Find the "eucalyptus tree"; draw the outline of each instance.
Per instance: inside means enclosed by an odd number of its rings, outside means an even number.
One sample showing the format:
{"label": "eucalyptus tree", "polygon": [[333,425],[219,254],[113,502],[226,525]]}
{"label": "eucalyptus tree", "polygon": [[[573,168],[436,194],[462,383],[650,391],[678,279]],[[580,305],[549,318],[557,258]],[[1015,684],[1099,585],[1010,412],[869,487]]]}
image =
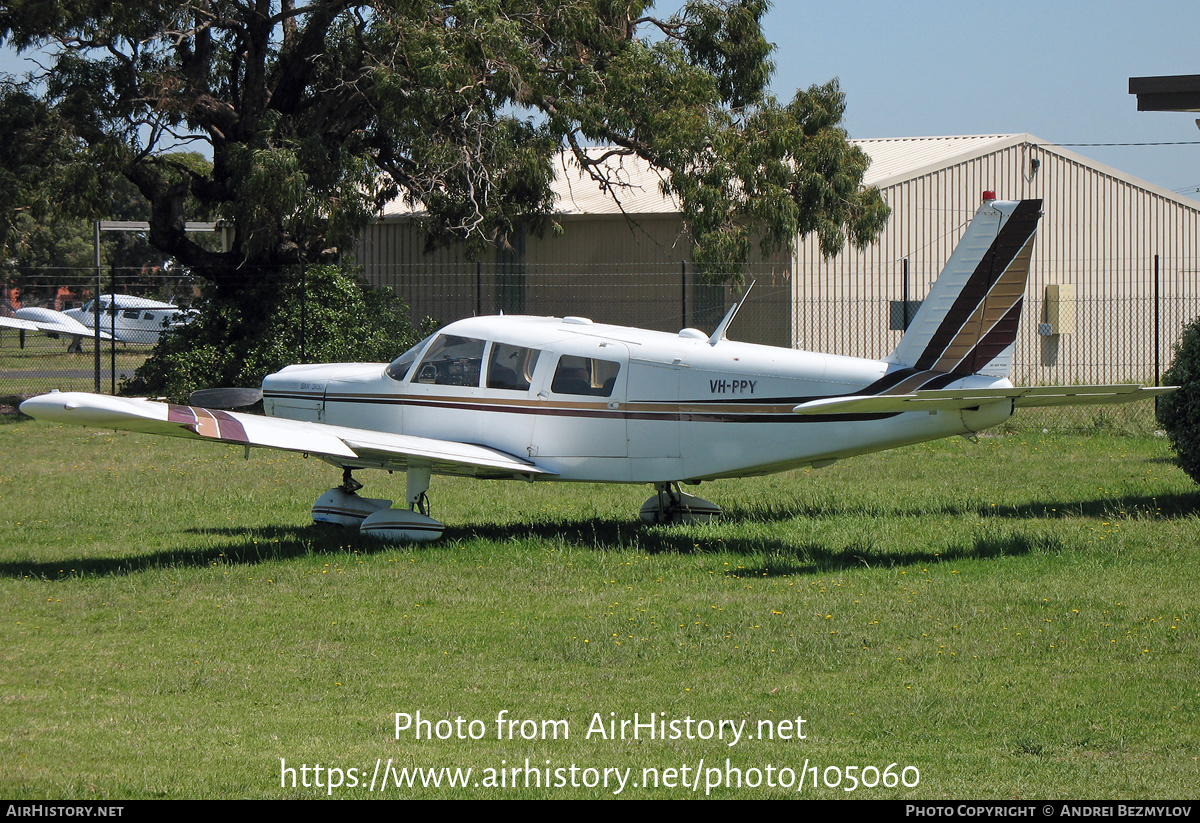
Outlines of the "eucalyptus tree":
{"label": "eucalyptus tree", "polygon": [[[619,200],[623,181],[611,172],[613,156],[635,156],[661,170],[664,189],[678,200],[697,261],[734,269],[749,257],[756,237],[768,253],[812,232],[828,254],[849,240],[861,246],[878,233],[889,213],[876,190],[861,185],[868,158],[845,139],[843,96],[835,81],[805,89],[783,103],[769,93],[772,48],[761,28],[767,0],[694,0],[664,17],[639,0],[378,0],[374,2],[265,0],[114,3],[95,0],[8,3],[0,8],[0,41],[41,59],[31,76],[5,79],[0,160],[8,194],[0,194],[5,226],[16,212],[95,213],[114,174],[133,182],[150,205],[150,241],[235,300],[254,274],[293,263],[327,260],[351,240],[385,201],[401,196],[429,215],[430,243],[499,244],[520,222],[538,232],[554,226],[552,179],[556,155],[568,151],[595,181]],[[192,210],[232,223],[233,241],[224,251],[206,247],[183,231]],[[211,163],[183,162],[183,151],[200,151]]]}

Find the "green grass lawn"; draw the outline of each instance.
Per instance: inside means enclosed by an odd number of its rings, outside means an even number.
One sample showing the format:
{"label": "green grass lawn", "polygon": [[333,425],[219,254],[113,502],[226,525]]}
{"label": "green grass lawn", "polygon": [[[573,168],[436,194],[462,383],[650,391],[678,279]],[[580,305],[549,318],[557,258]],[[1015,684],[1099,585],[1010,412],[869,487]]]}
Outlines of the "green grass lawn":
{"label": "green grass lawn", "polygon": [[[322,797],[328,788],[281,786],[281,765],[342,769],[335,797],[612,797],[618,785],[576,786],[612,768],[630,776],[621,797],[705,796],[705,780],[720,782],[715,797],[797,796],[779,782],[805,780],[800,796],[874,798],[1195,798],[1200,771],[1199,492],[1176,467],[1163,437],[1044,434],[1037,427],[969,443],[959,438],[847,461],[823,470],[703,485],[699,493],[726,508],[722,521],[695,527],[640,527],[635,514],[650,488],[435,480],[430,495],[447,537],[423,548],[383,546],[309,524],[308,507],[340,474],[317,460],[196,443],[24,421],[0,426],[0,617],[5,625],[0,685],[0,795],[19,798]],[[472,768],[468,787],[365,789],[373,771],[390,760],[393,768]],[[681,739],[607,739],[594,732],[594,720],[632,720],[677,721]],[[450,738],[426,740],[396,729],[396,713],[418,713]],[[403,477],[363,471],[364,495],[403,497]],[[847,788],[850,774],[881,783],[904,770],[910,786]],[[491,773],[527,762],[540,770],[543,788],[524,786],[533,776]],[[725,739],[703,739],[700,721],[724,722]],[[499,713],[520,723],[496,739]],[[698,790],[669,785],[700,774]],[[728,732],[744,720],[743,737],[731,747]]]}
{"label": "green grass lawn", "polygon": [[[65,338],[52,338],[37,332],[27,332],[24,348],[20,346],[18,331],[10,329],[0,329],[0,395],[43,393],[55,389],[66,391],[94,391],[94,354],[91,339],[84,339],[81,353],[70,353],[66,350],[69,341]],[[131,374],[146,360],[151,348],[145,345],[129,346],[118,344],[115,360],[117,374]],[[101,353],[102,389],[107,392],[110,388],[113,361],[108,343],[103,343]]]}

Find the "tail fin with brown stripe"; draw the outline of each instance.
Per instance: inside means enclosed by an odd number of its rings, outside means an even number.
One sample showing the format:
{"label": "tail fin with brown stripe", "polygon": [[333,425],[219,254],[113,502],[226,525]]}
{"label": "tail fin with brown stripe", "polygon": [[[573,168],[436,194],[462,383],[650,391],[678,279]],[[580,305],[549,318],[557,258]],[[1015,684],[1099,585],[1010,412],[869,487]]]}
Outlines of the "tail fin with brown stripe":
{"label": "tail fin with brown stripe", "polygon": [[1003,379],[1010,373],[1037,222],[1041,214],[1041,200],[1002,201],[985,199],[889,360],[921,371],[962,376],[978,373]]}

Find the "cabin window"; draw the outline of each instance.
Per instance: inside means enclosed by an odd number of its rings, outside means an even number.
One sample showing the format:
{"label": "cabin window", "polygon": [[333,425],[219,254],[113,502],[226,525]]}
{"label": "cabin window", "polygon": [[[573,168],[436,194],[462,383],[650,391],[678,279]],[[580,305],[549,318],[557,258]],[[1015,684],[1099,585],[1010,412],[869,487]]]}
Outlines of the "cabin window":
{"label": "cabin window", "polygon": [[419,354],[432,337],[432,335],[425,338],[391,362],[385,371],[388,377],[398,381],[402,381]]}
{"label": "cabin window", "polygon": [[417,368],[412,382],[456,386],[470,386],[475,387],[479,385],[485,341],[461,336],[443,334],[438,336]]}
{"label": "cabin window", "polygon": [[138,319],[140,315],[140,310],[136,309],[127,309],[123,311],[122,316],[127,319]]}
{"label": "cabin window", "polygon": [[621,364],[616,362],[569,355],[563,355],[560,359],[550,388],[555,393],[606,397],[611,396]]}
{"label": "cabin window", "polygon": [[501,343],[493,343],[488,365],[487,388],[524,391],[529,389],[536,364],[540,354],[539,350]]}

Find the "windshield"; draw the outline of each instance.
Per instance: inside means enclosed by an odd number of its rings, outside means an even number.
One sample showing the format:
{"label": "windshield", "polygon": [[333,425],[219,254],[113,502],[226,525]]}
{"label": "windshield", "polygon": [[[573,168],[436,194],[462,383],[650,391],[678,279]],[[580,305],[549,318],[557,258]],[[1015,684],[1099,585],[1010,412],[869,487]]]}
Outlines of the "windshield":
{"label": "windshield", "polygon": [[410,368],[415,361],[419,353],[434,336],[430,335],[405,352],[389,364],[384,373],[391,378],[398,381],[402,381]]}
{"label": "windshield", "polygon": [[430,347],[411,382],[417,383],[470,387],[477,387],[479,383],[485,344],[484,340],[455,335],[441,334]]}

